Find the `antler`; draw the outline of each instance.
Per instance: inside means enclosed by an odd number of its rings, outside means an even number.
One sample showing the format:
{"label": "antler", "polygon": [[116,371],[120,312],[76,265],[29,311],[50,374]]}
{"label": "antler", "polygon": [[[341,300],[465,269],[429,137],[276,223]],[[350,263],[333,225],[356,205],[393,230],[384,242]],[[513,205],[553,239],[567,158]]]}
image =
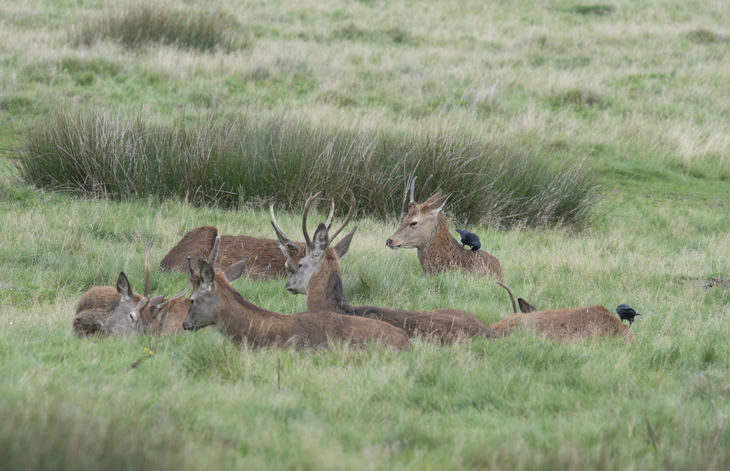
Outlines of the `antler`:
{"label": "antler", "polygon": [[274,201],[273,198],[269,205],[270,215],[270,221],[273,227],[280,242],[284,244],[291,241],[290,239],[284,232],[279,225],[274,213]]}
{"label": "antler", "polygon": [[414,195],[415,181],[416,183],[417,178],[418,177],[414,175],[410,182],[410,193],[409,204],[415,204]]}
{"label": "antler", "polygon": [[153,245],[153,241],[150,241],[147,245],[146,249],[145,258],[145,274],[144,297],[147,298],[149,297],[150,287],[150,255],[151,249]]}
{"label": "antler", "polygon": [[513,294],[509,287],[502,283],[498,281],[495,282],[502,287],[508,292],[512,305],[513,309],[513,313],[518,313],[517,308]]}
{"label": "antler", "polygon": [[192,282],[189,282],[185,289],[180,293],[170,298],[157,306],[157,311],[159,312],[160,311],[172,301],[178,299],[182,297],[189,291],[192,286]]}
{"label": "antler", "polygon": [[331,198],[331,205],[330,212],[327,219],[325,224],[328,230],[329,231],[334,214],[335,206],[334,198]]}
{"label": "antler", "polygon": [[307,231],[306,220],[307,222],[307,215],[312,201],[319,197],[321,191],[309,197],[305,204],[303,214],[302,225],[303,235],[305,239],[305,242],[308,248],[312,248],[312,243]]}
{"label": "antler", "polygon": [[[351,201],[350,208],[343,223],[329,238],[330,242],[334,240],[345,227],[349,222],[354,212],[355,207],[356,203],[355,199],[354,194],[352,190],[348,190],[350,194],[350,199]],[[327,227],[329,231],[329,218]]]}
{"label": "antler", "polygon": [[421,202],[424,200],[425,192],[434,174],[430,174],[424,183],[420,192],[418,200]]}
{"label": "antler", "polygon": [[212,251],[208,262],[211,266],[211,267],[215,267],[215,263],[218,255],[220,243],[221,235],[217,235],[215,241],[214,246]]}

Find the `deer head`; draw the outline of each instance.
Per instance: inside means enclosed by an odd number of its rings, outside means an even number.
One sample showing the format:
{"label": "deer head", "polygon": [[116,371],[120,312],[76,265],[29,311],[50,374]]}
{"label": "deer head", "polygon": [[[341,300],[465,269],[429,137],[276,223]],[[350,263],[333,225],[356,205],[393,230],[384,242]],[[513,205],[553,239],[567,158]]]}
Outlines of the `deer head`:
{"label": "deer head", "polygon": [[[526,313],[535,312],[539,310],[522,298],[517,298],[521,313]],[[513,313],[517,313],[517,307],[514,296],[510,288],[506,285],[498,281],[496,283],[507,291],[510,298],[513,310]]]}
{"label": "deer head", "polygon": [[[183,325],[184,330],[196,330],[215,323],[218,311],[219,303],[218,287],[216,283],[214,268],[220,243],[220,236],[217,236],[213,250],[208,261],[201,261],[199,275],[195,273],[188,256],[188,267],[191,274],[191,284],[194,290],[190,298],[191,305]],[[246,257],[228,268],[224,273],[225,279],[230,283],[241,276],[250,258]]]}
{"label": "deer head", "polygon": [[[386,240],[386,246],[392,249],[405,248],[423,248],[432,238],[435,232],[439,222],[439,215],[451,194],[443,195],[440,189],[438,190],[422,203],[417,203],[414,198],[414,191],[416,176],[410,182],[410,197],[408,213],[403,220],[400,226],[392,236]],[[429,176],[424,187],[425,188],[431,177]]]}
{"label": "deer head", "polygon": [[[348,223],[353,215],[356,204],[354,194],[350,191],[350,208],[344,221],[339,228],[334,231],[330,238],[329,233],[334,213],[334,199],[331,199],[331,207],[329,215],[325,223],[320,223],[314,233],[314,238],[310,239],[307,229],[307,216],[312,202],[318,198],[321,192],[317,193],[309,198],[305,204],[302,222],[302,229],[306,244],[306,255],[300,259],[297,251],[290,249],[294,244],[284,233],[276,220],[273,210],[273,201],[270,205],[271,222],[277,235],[280,249],[287,257],[286,267],[291,275],[286,285],[286,289],[293,294],[306,294],[309,281],[314,273],[320,269],[323,261],[325,252],[331,243],[335,239]],[[339,259],[347,253],[357,227],[356,227],[333,247]]]}

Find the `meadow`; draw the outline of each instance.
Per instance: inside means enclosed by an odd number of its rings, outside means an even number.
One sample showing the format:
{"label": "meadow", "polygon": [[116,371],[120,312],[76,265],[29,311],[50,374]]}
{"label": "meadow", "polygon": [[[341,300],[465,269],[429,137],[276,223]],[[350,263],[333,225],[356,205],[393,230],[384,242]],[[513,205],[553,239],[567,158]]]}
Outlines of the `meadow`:
{"label": "meadow", "polygon": [[[0,460],[7,469],[196,469],[205,468],[291,469],[730,469],[730,142],[730,12],[722,2],[689,1],[582,3],[564,0],[539,2],[299,2],[169,1],[143,8],[137,3],[30,0],[23,3],[0,1],[0,412]],[[469,206],[453,177],[458,199],[445,209],[452,224],[468,221],[486,250],[500,258],[508,285],[539,308],[631,304],[642,314],[632,328],[637,340],[594,339],[568,344],[550,343],[525,330],[498,341],[480,339],[448,347],[417,340],[411,351],[400,353],[376,346],[360,351],[338,346],[323,351],[257,350],[236,346],[213,329],[171,337],[77,338],[70,332],[75,302],[90,285],[112,285],[122,269],[140,292],[145,244],[152,239],[155,264],[189,228],[215,224],[221,233],[274,237],[260,195],[244,193],[231,200],[186,198],[182,191],[85,191],[29,178],[23,167],[31,139],[62,117],[90,111],[114,118],[143,116],[145,125],[177,131],[213,115],[222,125],[260,117],[263,126],[279,118],[315,130],[342,129],[368,136],[457,136],[549,177],[557,169],[578,169],[589,191],[579,225],[558,217],[537,223],[480,213],[496,206]],[[358,231],[343,265],[344,294],[354,303],[421,309],[454,306],[492,324],[510,312],[508,297],[492,280],[457,272],[425,277],[413,251],[389,251],[383,242],[398,226],[398,206],[377,206],[375,198],[356,216]],[[305,299],[286,293],[283,280],[239,280],[233,284],[251,302],[286,314],[305,310]],[[300,183],[277,217],[290,236],[297,236],[306,181]],[[184,274],[152,272],[152,292],[176,293],[186,285]],[[274,190],[251,175],[259,194]],[[129,368],[148,348],[152,353],[136,369]],[[401,197],[394,176],[388,194]],[[330,191],[341,191],[349,180],[341,179]],[[395,166],[408,156],[392,155]],[[142,190],[155,181],[139,180]]]}

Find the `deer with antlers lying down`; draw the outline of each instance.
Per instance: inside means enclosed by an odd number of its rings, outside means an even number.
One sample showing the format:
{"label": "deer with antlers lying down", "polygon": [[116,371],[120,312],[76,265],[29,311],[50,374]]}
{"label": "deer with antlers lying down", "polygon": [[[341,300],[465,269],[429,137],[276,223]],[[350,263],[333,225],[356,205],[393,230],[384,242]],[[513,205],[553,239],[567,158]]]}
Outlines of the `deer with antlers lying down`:
{"label": "deer with antlers lying down", "polygon": [[448,228],[448,224],[442,212],[450,194],[443,195],[440,189],[423,202],[417,203],[414,199],[414,190],[416,178],[410,180],[410,199],[408,212],[400,226],[391,237],[386,240],[386,246],[392,249],[407,248],[416,248],[418,252],[418,258],[425,273],[433,273],[460,268],[473,273],[486,274],[503,280],[503,272],[500,264],[496,257],[484,250],[474,251],[465,249],[451,234]]}
{"label": "deer with antlers lying down", "polygon": [[[222,235],[216,269],[224,270],[236,262],[248,256],[249,260],[246,272],[249,277],[262,279],[285,276],[290,269],[285,265],[289,259],[296,267],[299,259],[305,255],[305,243],[289,241],[284,255],[279,248],[277,241],[273,239],[252,237],[244,235]],[[217,236],[217,228],[210,226],[202,226],[189,231],[165,256],[160,263],[160,267],[164,270],[186,270],[186,262],[188,257],[192,258],[193,266],[198,266],[201,261],[209,257]],[[334,213],[334,200],[328,217],[328,221],[332,220]]]}
{"label": "deer with antlers lying down", "polygon": [[567,341],[596,336],[620,336],[629,341],[634,341],[634,334],[615,316],[603,306],[598,305],[581,307],[570,309],[538,310],[522,298],[518,298],[521,314],[517,312],[517,306],[511,290],[505,285],[498,282],[509,294],[514,313],[491,326],[498,336],[506,336],[510,334],[516,329],[523,326],[534,328],[538,334],[550,340]]}
{"label": "deer with antlers lying down", "polygon": [[[336,238],[349,221],[355,205],[354,196],[351,192],[351,208],[343,224],[329,238],[328,234],[330,221],[319,224],[311,241],[308,234],[306,221],[310,204],[321,194],[318,193],[308,199],[304,208],[302,229],[307,248],[307,254],[301,259],[297,270],[293,272],[286,285],[288,291],[295,294],[307,294],[307,310],[324,310],[383,321],[405,330],[410,337],[421,336],[447,343],[452,342],[460,338],[478,336],[492,337],[494,332],[472,315],[466,312],[453,309],[440,309],[433,311],[412,311],[371,306],[354,306],[347,302],[343,294],[339,258],[343,256],[349,248],[351,237],[343,244],[339,242],[337,250],[329,245]],[[272,203],[270,207],[271,222],[281,246],[284,247],[290,240],[279,226],[274,215]]]}
{"label": "deer with antlers lying down", "polygon": [[[370,319],[347,316],[327,311],[311,311],[289,315],[268,311],[249,302],[231,286],[225,276],[214,272],[215,255],[216,249],[214,245],[213,254],[213,263],[202,262],[199,275],[191,272],[191,280],[194,285],[194,291],[191,297],[191,306],[183,325],[186,330],[196,330],[214,324],[221,333],[228,336],[238,343],[246,342],[253,347],[327,347],[333,342],[343,342],[351,346],[363,346],[371,342],[378,342],[401,350],[410,348],[410,342],[404,331],[386,323]],[[246,258],[240,263],[247,263]]]}

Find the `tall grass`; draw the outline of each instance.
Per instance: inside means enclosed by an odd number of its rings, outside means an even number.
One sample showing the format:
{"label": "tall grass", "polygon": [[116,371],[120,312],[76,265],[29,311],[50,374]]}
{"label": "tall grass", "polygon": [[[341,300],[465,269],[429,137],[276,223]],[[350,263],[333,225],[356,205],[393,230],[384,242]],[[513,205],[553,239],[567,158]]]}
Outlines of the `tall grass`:
{"label": "tall grass", "polygon": [[87,19],[74,34],[76,44],[90,45],[101,39],[108,39],[116,41],[130,49],[138,48],[155,43],[165,44],[204,51],[209,51],[217,48],[228,49],[235,43],[227,33],[226,18],[220,13],[206,13],[198,11],[188,11],[176,10],[164,5],[158,5],[141,3],[110,11],[97,17]]}
{"label": "tall grass", "polygon": [[448,208],[464,220],[510,226],[515,225],[548,226],[559,224],[580,227],[589,220],[597,189],[593,176],[582,164],[555,165],[500,145],[491,145],[463,133],[398,133],[382,129],[364,131],[345,126],[335,127],[316,125],[278,115],[263,116],[244,113],[236,120],[226,120],[214,115],[201,116],[192,124],[155,124],[145,121],[139,114],[127,116],[89,109],[78,111],[59,111],[28,127],[20,152],[19,171],[24,180],[42,187],[73,192],[92,197],[126,198],[147,196],[166,197],[185,197],[189,202],[230,207],[259,203],[273,197],[288,209],[298,209],[310,193],[321,190],[343,200],[349,188],[355,193],[360,211],[378,217],[397,216],[405,206],[406,180],[415,173],[423,183],[430,174],[434,176],[428,192],[439,188],[452,195]]}

